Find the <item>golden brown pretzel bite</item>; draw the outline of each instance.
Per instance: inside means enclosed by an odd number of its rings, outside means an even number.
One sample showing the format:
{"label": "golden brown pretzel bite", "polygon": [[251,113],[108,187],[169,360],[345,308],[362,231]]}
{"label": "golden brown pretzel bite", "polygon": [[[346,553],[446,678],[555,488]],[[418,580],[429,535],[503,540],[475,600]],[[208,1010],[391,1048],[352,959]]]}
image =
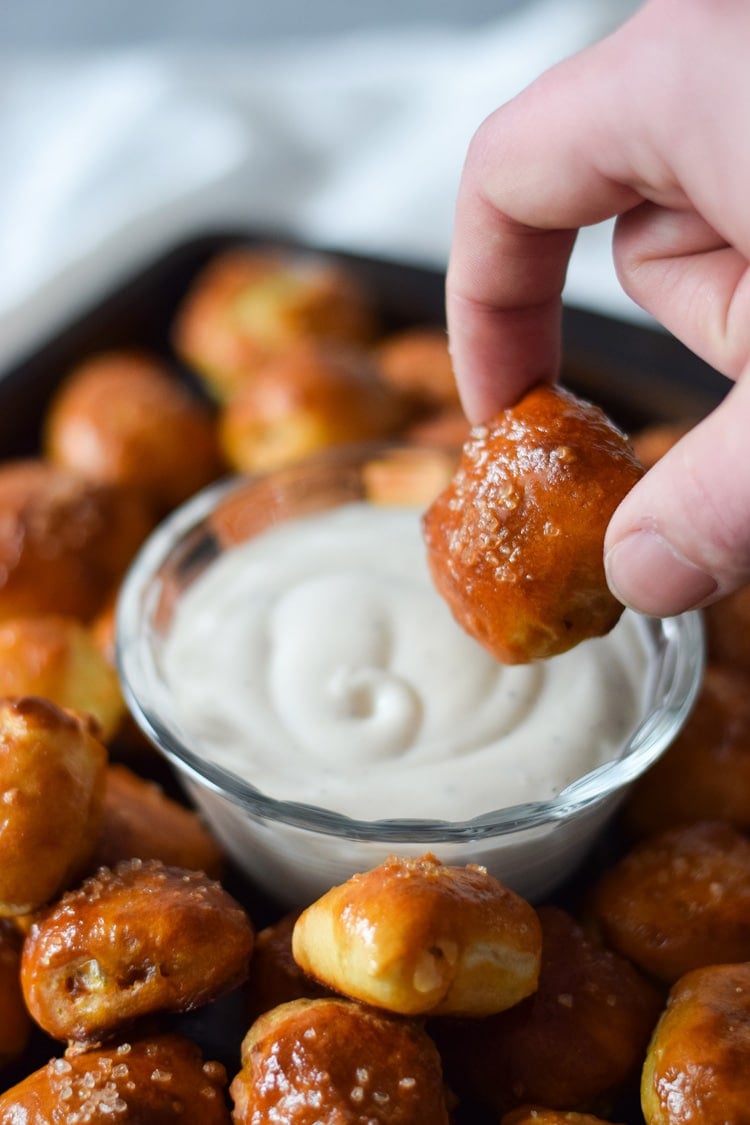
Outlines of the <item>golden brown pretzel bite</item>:
{"label": "golden brown pretzel bite", "polygon": [[125,715],[125,706],[116,672],[101,653],[88,629],[75,618],[49,614],[11,618],[0,622],[0,697],[35,695],[46,698],[63,708],[92,716],[100,729],[101,738],[106,742],[114,735]]}
{"label": "golden brown pretzel bite", "polygon": [[705,820],[723,820],[743,830],[750,829],[750,698],[745,677],[721,667],[708,667],[701,691],[693,711],[672,745],[634,785],[625,805],[625,822],[630,833],[637,837],[649,836],[669,828]]}
{"label": "golden brown pretzel bite", "polygon": [[663,998],[623,957],[593,945],[570,916],[560,909],[545,906],[538,909],[543,931],[542,967],[537,992],[513,1008],[483,1020],[439,1020],[431,1027],[440,1047],[449,1086],[498,1115],[529,1102],[554,1109],[596,1113],[607,1109],[612,1099],[638,1073],[651,1032],[661,1010]]}
{"label": "golden brown pretzel bite", "polygon": [[141,352],[113,351],[94,355],[75,368],[62,383],[45,418],[45,448],[49,459],[90,479],[127,488],[138,494],[160,516],[216,478],[222,470],[213,415],[157,358]]}
{"label": "golden brown pretzel bite", "polygon": [[641,1103],[647,1125],[748,1125],[750,1115],[750,963],[704,967],[688,973],[677,982],[671,991],[667,1007],[655,1030],[643,1068],[641,1088]]}
{"label": "golden brown pretzel bite", "polygon": [[407,1015],[431,1012],[485,1015],[515,1004],[536,989],[542,939],[535,909],[478,866],[456,867],[442,865],[433,855],[415,859],[395,857],[327,892],[300,915],[293,932],[293,955],[304,971],[334,990],[374,1006]]}
{"label": "golden brown pretzel bite", "polygon": [[0,919],[0,1070],[21,1056],[31,1035],[32,1022],[23,999],[20,983],[20,967],[22,936],[14,924],[6,919]]}
{"label": "golden brown pretzel bite", "polygon": [[167,796],[156,783],[142,778],[123,764],[110,764],[106,772],[102,828],[93,863],[95,867],[113,867],[127,858],[157,859],[168,865],[203,872],[213,878],[219,879],[224,869],[224,856],[221,847],[205,826],[197,813]]}
{"label": "golden brown pretzel bite", "polygon": [[52,1059],[17,1085],[0,1094],[0,1125],[120,1125],[230,1125],[230,1116],[224,1095],[226,1076],[224,1067],[216,1062],[204,1062],[198,1046],[177,1034],[167,1034]]}
{"label": "golden brown pretzel bite", "polygon": [[265,363],[250,382],[225,405],[219,420],[220,441],[227,461],[238,472],[253,472],[277,469],[332,446],[378,439],[391,435],[401,420],[401,405],[392,393],[377,377],[364,353],[306,344],[289,350]]}
{"label": "golden brown pretzel bite", "polygon": [[266,249],[239,248],[217,255],[198,276],[179,309],[173,329],[174,344],[179,355],[203,377],[211,393],[219,400],[230,399],[254,374],[259,364],[272,355],[277,355],[300,340],[321,339],[350,343],[367,342],[374,332],[374,307],[355,277],[345,268],[323,258]]}
{"label": "golden brown pretzel bite", "polygon": [[159,862],[134,860],[101,871],[64,897],[33,924],[25,942],[20,976],[27,1005],[37,1023],[56,1039],[93,1043],[111,1035],[137,1018],[157,1012],[188,1011],[239,985],[246,977],[253,944],[253,930],[245,910],[215,882],[200,873],[168,867]]}
{"label": "golden brown pretzel bite", "polygon": [[376,1125],[448,1125],[449,1118],[445,1100],[439,1056],[429,1037],[417,1024],[389,1017],[343,999],[296,1000],[275,1008],[255,1022],[242,1044],[242,1068],[231,1083],[230,1093],[234,1102],[233,1119],[235,1125],[254,1125],[274,1120],[289,1125],[313,1125],[317,1122],[366,1123]]}
{"label": "golden brown pretzel bite", "polygon": [[0,820],[0,915],[22,915],[51,900],[82,872],[94,849],[101,825],[105,770],[107,757],[94,726],[86,719],[66,712],[45,699],[29,697],[14,699],[0,699],[0,801],[3,811]]}
{"label": "golden brown pretzel bite", "polygon": [[284,916],[277,922],[263,929],[257,936],[245,992],[247,1013],[251,1021],[275,1007],[292,1000],[317,998],[331,995],[331,991],[306,975],[295,961],[292,952],[292,933],[300,911],[297,910]]}
{"label": "golden brown pretzel bite", "polygon": [[642,843],[602,876],[593,893],[593,907],[606,943],[647,972],[670,984],[689,970],[710,964],[750,960],[750,841],[727,824],[704,822],[665,832]]}
{"label": "golden brown pretzel bite", "polygon": [[451,485],[430,505],[423,522],[432,579],[461,626],[504,663],[521,663],[562,653],[586,638],[607,633],[619,619],[623,607],[608,590],[603,563],[604,534],[612,512],[643,473],[624,435],[595,407],[559,387],[539,385],[486,425],[474,427]]}
{"label": "golden brown pretzel bite", "polygon": [[27,614],[61,613],[89,620],[104,603],[154,523],[139,499],[114,487],[88,481],[70,471],[40,460],[31,459],[0,464],[0,619]]}

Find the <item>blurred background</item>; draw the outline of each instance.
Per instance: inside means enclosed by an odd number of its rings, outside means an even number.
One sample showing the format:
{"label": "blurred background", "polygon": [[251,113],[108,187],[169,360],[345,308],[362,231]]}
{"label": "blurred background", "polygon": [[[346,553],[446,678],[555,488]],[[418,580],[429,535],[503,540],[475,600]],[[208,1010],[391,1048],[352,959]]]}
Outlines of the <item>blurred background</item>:
{"label": "blurred background", "polygon": [[[205,230],[234,228],[289,233],[316,244],[443,267],[449,251],[455,193],[467,145],[481,119],[553,63],[611,30],[637,7],[635,0],[381,0],[352,5],[351,0],[277,0],[267,4],[216,0],[2,0],[0,18],[0,363],[167,245]],[[627,316],[639,315],[619,291],[609,259],[609,232],[585,231],[576,250],[566,295],[570,301]]]}

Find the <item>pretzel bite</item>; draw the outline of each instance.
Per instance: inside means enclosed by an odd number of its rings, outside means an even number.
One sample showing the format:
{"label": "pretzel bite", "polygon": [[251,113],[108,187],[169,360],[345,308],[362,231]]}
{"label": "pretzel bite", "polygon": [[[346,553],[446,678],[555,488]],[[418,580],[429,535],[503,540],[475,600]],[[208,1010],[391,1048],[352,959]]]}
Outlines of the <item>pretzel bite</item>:
{"label": "pretzel bite", "polygon": [[89,623],[90,636],[96,647],[110,666],[116,669],[117,661],[117,604],[119,593],[119,588],[111,593],[109,597],[93,619]]}
{"label": "pretzel bite", "polygon": [[301,913],[293,932],[293,957],[305,972],[336,991],[369,1004],[405,1015],[448,1013],[486,1015],[512,1006],[535,990],[540,964],[540,928],[536,913],[530,905],[476,865],[457,867],[444,866],[432,855],[415,859],[394,857],[332,889]]}
{"label": "pretzel bite", "polygon": [[101,824],[106,752],[89,720],[66,712],[44,699],[29,697],[14,699],[0,699],[0,799],[3,811],[0,821],[0,915],[23,915],[49,901],[81,872],[93,852]]}
{"label": "pretzel bite", "polygon": [[0,1095],[0,1125],[112,1125],[175,1125],[230,1125],[231,1119],[224,1095],[226,1072],[219,1062],[204,1062],[198,1046],[178,1034],[166,1034],[83,1053],[72,1053],[54,1059]]}
{"label": "pretzel bite", "polygon": [[204,825],[197,813],[167,796],[155,782],[144,779],[122,764],[110,764],[106,772],[102,828],[94,859],[93,867],[112,867],[127,859],[157,859],[168,865],[203,872],[218,880],[224,869],[224,856],[221,847]]}
{"label": "pretzel bite", "polygon": [[606,942],[643,970],[670,984],[689,970],[710,964],[750,960],[750,841],[727,824],[701,823],[665,832],[642,843],[602,876],[593,894],[593,907]]}
{"label": "pretzel bite", "polygon": [[121,489],[87,480],[68,470],[41,460],[31,459],[0,464],[0,619],[27,614],[61,613],[88,620],[98,612],[154,523],[140,500]]}
{"label": "pretzel bite", "polygon": [[390,447],[364,463],[362,472],[365,498],[371,503],[384,505],[421,507],[429,503],[448,482],[455,467],[455,457],[444,451],[410,447]]}
{"label": "pretzel bite", "polygon": [[305,345],[286,352],[267,362],[254,377],[223,409],[219,423],[220,440],[227,461],[238,472],[268,471],[290,464],[318,451],[342,444],[378,439],[391,434],[401,421],[400,406],[394,396],[377,378],[363,353]]}
{"label": "pretzel bite", "polygon": [[459,452],[470,436],[470,425],[463,411],[458,408],[445,408],[415,421],[404,429],[402,436],[404,441],[414,445],[442,449]]}
{"label": "pretzel bite", "polygon": [[281,1004],[298,999],[311,999],[331,995],[330,991],[305,974],[294,959],[292,951],[292,933],[300,911],[293,911],[258,933],[251,962],[249,975],[245,991],[247,1012],[251,1021]]}
{"label": "pretzel bite", "polygon": [[0,1070],[23,1055],[31,1034],[32,1022],[24,1002],[20,985],[20,965],[22,937],[15,925],[7,919],[0,919]]}
{"label": "pretzel bite", "polygon": [[750,829],[750,698],[745,677],[720,667],[708,667],[702,688],[692,713],[674,742],[649,770],[634,785],[625,803],[624,818],[628,831],[636,838],[657,834],[666,829],[703,820],[723,820],[743,830]]}
{"label": "pretzel bite", "polygon": [[473,428],[452,483],[432,504],[424,516],[424,531],[432,579],[461,626],[503,663],[523,663],[565,652],[586,638],[608,633],[624,609],[607,588],[603,559],[603,541],[610,515],[643,473],[626,439],[599,409],[561,388],[541,384],[486,425]]}
{"label": "pretzel bite", "polygon": [[510,1112],[502,1117],[500,1125],[609,1125],[603,1119],[584,1113],[558,1111],[532,1106],[526,1106]]}
{"label": "pretzel bite", "polygon": [[[150,775],[163,767],[164,761],[159,752],[147,738],[127,708],[123,706],[123,713],[116,730],[116,736],[109,745],[113,754],[125,754],[129,763],[140,770],[143,765],[143,774]],[[103,658],[117,674],[119,684],[119,673],[117,673],[117,622],[116,615],[119,586],[107,600],[105,604],[88,626],[90,638]]]}
{"label": "pretzel bite", "polygon": [[689,431],[694,423],[686,420],[676,422],[656,423],[646,427],[635,434],[632,439],[633,450],[639,462],[646,468],[650,468],[677,444],[680,439]]}
{"label": "pretzel bite", "polygon": [[416,326],[389,334],[377,346],[374,356],[378,369],[385,382],[398,392],[419,411],[459,406],[459,397],[449,350],[446,329],[434,326]]}
{"label": "pretzel bite", "polygon": [[459,1093],[498,1115],[525,1104],[590,1113],[606,1112],[613,1099],[638,1072],[651,1033],[661,1009],[663,996],[621,956],[594,945],[566,912],[546,905],[538,910],[543,932],[543,954],[538,990],[519,1005],[483,1020],[440,1020],[431,1029],[441,1049],[447,1081]]}
{"label": "pretzel bite", "polygon": [[141,352],[113,351],[92,356],[69,374],[54,398],[45,420],[44,448],[51,461],[91,479],[133,490],[160,516],[216,478],[222,470],[213,415],[157,358]]}
{"label": "pretzel bite", "polygon": [[105,868],[66,895],[33,924],[24,945],[20,979],[27,1005],[36,1022],[54,1038],[91,1044],[114,1034],[135,1019],[154,1013],[192,1010],[241,984],[246,977],[253,944],[252,925],[244,910],[220,886],[201,873],[166,866],[158,861],[130,860],[112,870]]}
{"label": "pretzel bite", "polygon": [[330,340],[346,343],[364,343],[370,340],[375,329],[374,306],[351,271],[327,258],[268,250],[240,248],[216,256],[197,278],[178,311],[173,330],[173,341],[178,354],[203,378],[211,394],[219,400],[228,400],[254,375],[259,365],[269,357],[277,355],[301,340]]}
{"label": "pretzel bite", "polygon": [[750,585],[746,585],[703,610],[706,627],[708,658],[710,662],[745,675],[750,674]]}
{"label": "pretzel bite", "polygon": [[246,1035],[242,1045],[242,1068],[230,1085],[234,1125],[254,1125],[278,1120],[286,1125],[312,1125],[316,1122],[358,1122],[374,1125],[449,1125],[439,1055],[429,1037],[417,1024],[389,1017],[343,999],[300,1000],[284,1004],[261,1016]]}
{"label": "pretzel bite", "polygon": [[704,1125],[747,1125],[750,1119],[750,964],[745,963],[710,966],[689,972],[673,986],[666,1009],[655,1030],[642,1071],[641,1104],[647,1125],[681,1125],[694,1122]]}
{"label": "pretzel bite", "polygon": [[113,736],[125,714],[125,706],[116,672],[101,654],[87,628],[74,618],[54,615],[20,617],[0,621],[0,697],[33,695],[45,697],[63,708],[92,716],[98,724],[102,740],[106,742]]}

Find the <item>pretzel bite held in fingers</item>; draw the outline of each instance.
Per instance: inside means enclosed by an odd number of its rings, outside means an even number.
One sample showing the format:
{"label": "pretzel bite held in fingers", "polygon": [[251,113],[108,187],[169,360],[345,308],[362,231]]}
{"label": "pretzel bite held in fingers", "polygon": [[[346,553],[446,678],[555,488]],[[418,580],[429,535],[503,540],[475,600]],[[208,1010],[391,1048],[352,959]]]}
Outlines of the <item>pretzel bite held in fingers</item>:
{"label": "pretzel bite held in fingers", "polygon": [[671,984],[687,971],[709,964],[750,960],[750,841],[727,824],[705,822],[667,831],[640,844],[602,876],[593,892],[593,908],[606,943],[649,974]]}
{"label": "pretzel bite held in fingers", "polygon": [[293,956],[304,971],[327,986],[357,1000],[404,1015],[451,1013],[486,1015],[517,1003],[537,987],[542,937],[536,912],[530,905],[477,866],[456,867],[444,865],[430,854],[417,859],[394,857],[332,889],[301,913],[293,932]]}
{"label": "pretzel bite held in fingers", "polygon": [[410,447],[390,447],[372,457],[363,465],[362,474],[365,498],[371,503],[392,506],[422,507],[429,503],[449,481],[455,466],[455,456],[445,451]]}
{"label": "pretzel bite held in fingers", "polygon": [[3,811],[0,820],[0,915],[23,915],[50,901],[75,878],[81,875],[95,848],[101,824],[104,783],[107,756],[93,722],[63,710],[43,698],[27,697],[15,699],[0,699],[0,803]]}
{"label": "pretzel bite held in fingers", "polygon": [[750,699],[745,675],[711,664],[707,670],[696,704],[684,727],[666,751],[633,786],[624,805],[624,822],[629,833],[636,838],[651,836],[670,828],[706,820],[722,820],[741,830],[750,830]]}
{"label": "pretzel bite held in fingers", "polygon": [[405,428],[402,435],[404,441],[414,445],[459,452],[464,444],[469,439],[471,428],[463,410],[446,408],[414,422]]}
{"label": "pretzel bite held in fingers", "polygon": [[652,1031],[663,1005],[663,996],[625,959],[592,943],[568,913],[546,905],[538,909],[543,931],[542,965],[537,992],[513,1008],[482,1020],[437,1020],[429,1027],[440,1048],[449,1087],[491,1112],[501,1114],[526,1104],[591,1113],[607,1112],[617,1094],[637,1076]]}
{"label": "pretzel bite held in fingers", "polygon": [[230,1125],[231,1120],[225,1097],[226,1073],[220,1062],[204,1062],[199,1047],[189,1040],[174,1033],[138,1040],[124,1041],[110,1047],[55,1058],[20,1082],[0,1095],[0,1125],[112,1125],[175,1125]]}
{"label": "pretzel bite held in fingers", "polygon": [[373,354],[378,369],[385,382],[401,395],[419,413],[449,407],[458,408],[460,402],[449,350],[446,329],[435,326],[416,326],[388,334],[377,346]]}
{"label": "pretzel bite held in fingers", "polygon": [[106,767],[102,825],[92,867],[112,867],[127,859],[157,859],[168,865],[203,872],[213,878],[219,879],[225,867],[222,848],[205,826],[197,813],[173,800],[154,782],[143,778],[122,764],[116,763]]}
{"label": "pretzel bite held in fingers", "polygon": [[212,412],[158,359],[144,352],[112,351],[92,356],[73,370],[58,389],[45,418],[45,450],[51,461],[95,481],[118,486],[136,493],[159,517],[218,477],[222,467]]}
{"label": "pretzel bite held in fingers", "polygon": [[119,588],[115,589],[88,626],[90,636],[96,647],[110,666],[116,669],[117,663],[117,621],[116,616]]}
{"label": "pretzel bite held in fingers", "polygon": [[22,1055],[31,1036],[32,1022],[24,1002],[20,984],[20,967],[22,935],[13,923],[7,919],[0,919],[0,1069],[4,1068]]}
{"label": "pretzel bite held in fingers", "polygon": [[103,868],[38,918],[25,940],[20,977],[27,1005],[36,1022],[53,1038],[90,1044],[107,1038],[140,1017],[159,1012],[182,1012],[195,1009],[244,982],[253,946],[253,928],[245,911],[221,886],[201,873],[166,866],[158,861],[131,860],[111,869]]}
{"label": "pretzel bite held in fingers", "polygon": [[[129,764],[137,763],[136,768],[140,770],[143,764],[143,773],[147,775],[152,772],[151,768],[159,759],[159,753],[140,728],[127,707],[123,706],[123,714],[116,728],[116,736],[110,745],[112,753],[126,753]],[[117,627],[116,614],[119,586],[88,626],[89,637],[105,661],[115,671],[119,686],[119,674],[117,670]]]}
{"label": "pretzel bite held in fingers", "polygon": [[654,1032],[642,1072],[641,1105],[647,1125],[747,1125],[750,1121],[750,962],[699,968],[683,976],[673,987],[666,1008]]}
{"label": "pretzel bite held in fingers", "polygon": [[306,345],[287,351],[263,365],[252,380],[224,407],[219,420],[220,441],[229,465],[239,472],[261,472],[280,468],[322,450],[339,445],[379,439],[392,434],[401,420],[401,406],[388,388],[380,382],[364,353]]}
{"label": "pretzel bite held in fingers", "polygon": [[712,604],[703,611],[706,628],[707,649],[709,662],[745,676],[750,675],[750,585],[745,585],[733,593]]}
{"label": "pretzel bite held in fingers", "polygon": [[374,306],[356,277],[329,259],[268,249],[239,248],[217,255],[198,276],[179,309],[173,328],[173,339],[178,355],[202,377],[211,394],[218,400],[228,400],[255,375],[259,365],[302,340],[328,340],[350,344],[367,343],[375,333]]}
{"label": "pretzel bite held in fingers", "polygon": [[37,458],[0,464],[0,619],[29,614],[59,613],[87,620],[97,613],[122,575],[153,525],[153,519],[138,498],[116,487],[87,480],[75,473]]}
{"label": "pretzel bite held in fingers", "polygon": [[424,1030],[415,1023],[391,1017],[343,999],[296,1000],[278,1007],[256,1020],[242,1043],[242,1068],[230,1085],[234,1125],[256,1125],[274,1120],[289,1125],[313,1125],[317,1122],[357,1122],[380,1125],[449,1125],[439,1054]]}
{"label": "pretzel bite held in fingers", "polygon": [[424,530],[429,565],[435,585],[461,626],[503,663],[524,663],[562,653],[587,638],[607,633],[616,623],[624,609],[607,587],[603,558],[604,533],[613,511],[643,473],[626,438],[599,409],[559,387],[539,385],[488,423],[473,428],[452,482],[424,514]]}
{"label": "pretzel bite held in fingers", "polygon": [[87,628],[74,618],[50,614],[0,620],[0,697],[37,696],[46,698],[63,708],[92,716],[98,725],[101,739],[106,742],[114,735],[125,715],[125,707],[116,671],[101,654]]}

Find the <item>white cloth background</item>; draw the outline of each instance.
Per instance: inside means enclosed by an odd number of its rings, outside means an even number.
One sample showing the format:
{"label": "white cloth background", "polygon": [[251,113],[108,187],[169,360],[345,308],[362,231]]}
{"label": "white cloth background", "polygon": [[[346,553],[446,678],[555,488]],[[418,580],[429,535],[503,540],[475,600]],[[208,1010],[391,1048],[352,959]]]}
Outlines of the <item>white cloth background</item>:
{"label": "white cloth background", "polygon": [[[553,63],[611,29],[634,5],[624,0],[534,0],[483,27],[461,30],[436,27],[362,32],[336,38],[273,46],[166,52],[162,49],[6,58],[0,71],[0,367],[42,338],[106,287],[173,242],[207,230],[239,226],[285,230],[317,244],[443,267],[448,257],[456,187],[469,139],[483,117]],[[628,317],[640,315],[616,283],[609,252],[610,229],[606,225],[582,233],[572,263],[565,297],[573,303]]]}

